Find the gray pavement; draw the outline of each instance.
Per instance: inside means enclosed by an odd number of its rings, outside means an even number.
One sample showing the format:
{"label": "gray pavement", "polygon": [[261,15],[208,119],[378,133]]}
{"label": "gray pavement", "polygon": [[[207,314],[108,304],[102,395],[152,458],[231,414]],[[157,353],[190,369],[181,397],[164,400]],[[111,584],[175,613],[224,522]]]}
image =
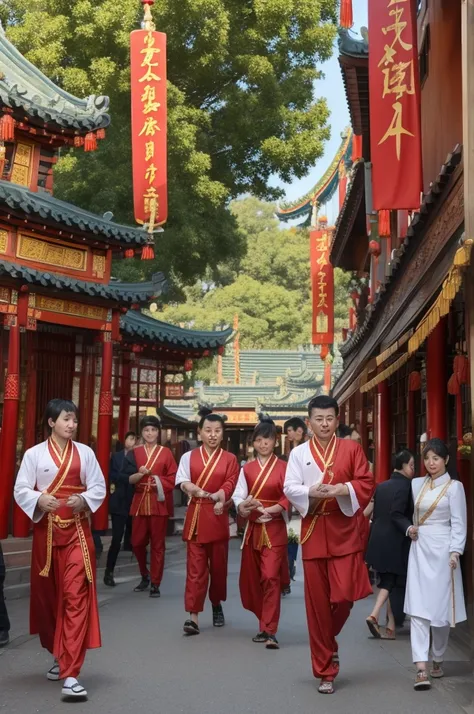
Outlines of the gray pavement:
{"label": "gray pavement", "polygon": [[185,568],[184,550],[176,549],[170,558],[165,572],[161,600],[152,600],[145,595],[131,592],[136,578],[124,577],[115,590],[100,588],[103,648],[88,654],[81,679],[89,691],[89,702],[62,703],[60,699],[60,684],[46,681],[45,673],[50,665],[49,655],[40,648],[38,640],[26,635],[28,600],[24,599],[10,602],[14,629],[12,645],[0,652],[0,712],[11,714],[53,713],[72,705],[78,711],[105,714],[127,714],[146,711],[162,714],[289,714],[294,712],[326,714],[453,714],[469,710],[470,684],[468,663],[452,647],[446,667],[448,677],[427,693],[415,693],[412,687],[413,673],[410,658],[408,632],[404,632],[395,643],[370,640],[364,620],[370,609],[370,601],[358,602],[340,638],[341,672],[334,696],[319,695],[311,673],[303,596],[301,564],[290,596],[283,601],[280,635],[281,651],[270,652],[250,641],[257,629],[255,618],[241,608],[238,590],[239,542],[232,541],[229,570],[229,598],[224,607],[228,625],[222,630],[212,629],[210,605],[201,618],[201,636],[187,639],[180,633],[184,619],[183,596]]}

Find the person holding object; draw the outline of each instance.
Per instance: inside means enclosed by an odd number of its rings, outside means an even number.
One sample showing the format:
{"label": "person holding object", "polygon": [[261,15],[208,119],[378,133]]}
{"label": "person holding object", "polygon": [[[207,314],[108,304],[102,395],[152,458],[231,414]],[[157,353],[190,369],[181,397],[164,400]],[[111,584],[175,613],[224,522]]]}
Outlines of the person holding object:
{"label": "person holding object", "polygon": [[[160,422],[156,416],[144,416],[140,423],[140,435],[143,443],[130,450],[125,459],[122,473],[135,488],[130,511],[132,518],[132,547],[140,569],[141,580],[134,592],[145,592],[150,587],[150,598],[159,598],[161,581],[163,576],[166,545],[166,535],[168,520],[167,495],[174,490],[177,467],[176,462],[170,449],[159,444]],[[146,550],[150,543],[150,572],[148,569],[146,559]]]}
{"label": "person holding object", "polygon": [[129,519],[132,520],[129,514],[135,488],[129,482],[129,477],[123,471],[126,456],[136,443],[136,434],[131,430],[125,436],[123,449],[112,454],[110,462],[109,479],[110,488],[109,507],[112,524],[112,539],[108,553],[104,579],[104,584],[110,587],[115,587],[114,571],[124,533],[127,541],[128,523]]}
{"label": "person holding object", "polygon": [[467,510],[464,489],[461,482],[452,479],[447,472],[448,448],[440,439],[434,438],[427,442],[423,451],[424,465],[428,475],[423,478],[414,479],[412,483],[414,506],[414,528],[411,536],[413,540],[409,555],[406,592],[404,609],[411,619],[411,637],[412,655],[417,671],[414,687],[421,690],[429,689],[431,685],[428,674],[428,666],[431,629],[433,662],[429,674],[435,679],[443,676],[442,664],[448,644],[450,628],[467,619],[459,560],[464,551],[467,534]]}
{"label": "person holding object", "polygon": [[242,546],[242,556],[239,585],[243,607],[255,614],[259,621],[259,631],[252,641],[258,643],[265,643],[267,649],[280,649],[276,636],[279,622],[281,602],[281,563],[287,553],[288,537],[286,525],[287,511],[289,503],[283,492],[286,464],[274,454],[277,437],[276,426],[270,418],[262,417],[253,432],[253,446],[257,453],[257,459],[245,465],[241,471],[233,499],[240,515],[247,520]]}
{"label": "person holding object", "polygon": [[338,439],[337,434],[339,408],[336,399],[323,395],[312,398],[308,405],[309,425],[314,435],[312,439],[291,452],[286,474],[284,490],[286,496],[303,517],[301,539],[305,586],[305,600],[314,677],[322,679],[318,691],[330,695],[334,690],[334,681],[339,671],[338,645],[336,639],[349,616],[354,601],[368,597],[372,592],[363,556],[364,543],[356,514],[369,504],[374,488],[374,479],[361,446],[352,440]]}
{"label": "person holding object", "polygon": [[201,409],[198,433],[202,442],[202,446],[184,454],[181,458],[176,479],[176,483],[189,498],[182,539],[187,543],[187,571],[185,591],[185,610],[191,615],[184,623],[184,632],[188,635],[199,635],[198,615],[204,610],[204,604],[208,588],[213,611],[213,626],[220,627],[226,625],[221,602],[226,601],[228,552],[230,535],[228,505],[236,486],[240,468],[235,456],[223,450],[221,445],[224,437],[224,418],[208,409]]}
{"label": "person holding object", "polygon": [[377,572],[379,592],[373,609],[366,621],[371,634],[376,638],[395,639],[395,622],[393,614],[389,609],[389,616],[385,633],[381,632],[378,620],[383,606],[387,601],[395,587],[404,587],[406,576],[411,538],[416,538],[416,528],[412,525],[413,505],[411,490],[411,484],[415,471],[414,456],[409,450],[401,450],[394,458],[394,469],[390,479],[378,485],[375,492],[373,519],[365,561]]}
{"label": "person holding object", "polygon": [[17,503],[33,522],[33,538],[31,568],[30,634],[39,634],[41,644],[56,658],[46,677],[51,680],[63,680],[62,696],[84,698],[88,695],[78,680],[87,649],[97,648],[101,646],[95,575],[95,555],[88,514],[97,511],[106,497],[105,480],[95,456],[89,447],[73,441],[78,425],[78,409],[72,401],[53,398],[46,407],[45,423],[50,435],[46,441],[27,450],[24,455],[15,483],[14,496]]}

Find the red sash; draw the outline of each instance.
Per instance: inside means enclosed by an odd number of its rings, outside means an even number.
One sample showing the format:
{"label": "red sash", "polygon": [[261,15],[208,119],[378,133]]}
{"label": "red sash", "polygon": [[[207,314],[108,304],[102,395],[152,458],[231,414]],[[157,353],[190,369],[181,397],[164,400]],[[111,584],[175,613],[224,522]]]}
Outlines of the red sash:
{"label": "red sash", "polygon": [[[273,454],[262,467],[251,489],[249,495],[258,500],[258,498],[278,462],[278,458]],[[253,529],[257,526],[261,526],[261,532],[258,550],[260,550],[265,546],[272,549],[272,544],[267,531],[266,525],[265,523],[259,524],[247,521],[242,544],[241,549],[249,543]],[[266,501],[271,505],[275,505],[276,502],[272,502]]]}
{"label": "red sash", "polygon": [[[217,449],[210,457],[203,445],[200,448],[200,453],[204,466],[202,471],[195,484],[200,489],[205,490],[205,489],[215,470],[222,456],[223,452],[222,448]],[[191,540],[195,532],[198,521],[201,505],[204,499],[199,499],[192,497],[190,503],[194,505],[194,512],[188,535],[188,540]]]}
{"label": "red sash", "polygon": [[68,498],[74,493],[80,494],[87,490],[80,480],[81,464],[79,452],[72,440],[68,441],[62,453],[52,437],[48,441],[48,449],[51,457],[58,470],[57,474],[44,494],[55,496],[60,502],[60,507],[53,513],[47,513],[46,554],[46,563],[43,569],[39,574],[43,577],[48,577],[51,568],[53,539],[56,545],[64,545],[68,543],[76,530],[83,555],[86,575],[89,582],[93,583],[93,571],[83,526],[81,520],[87,517],[85,512],[74,514],[72,508],[66,505]]}
{"label": "red sash", "polygon": [[[149,453],[145,445],[139,446],[134,449],[134,454],[138,469],[143,466],[152,472],[135,485],[135,491],[139,493],[143,493],[142,497],[136,511],[133,515],[151,515],[151,494],[153,491],[158,492],[158,488],[154,476],[154,470],[158,460],[163,450],[161,445],[156,444]],[[143,505],[145,513],[140,513]]]}
{"label": "red sash", "polygon": [[[314,436],[310,441],[309,445],[313,458],[323,475],[322,483],[331,484],[334,478],[334,473],[332,469],[335,459],[338,441],[335,433],[331,438],[326,448],[321,445]],[[325,508],[328,503],[335,499],[329,498],[318,502],[314,511],[304,518],[302,524],[301,543],[302,545],[309,539],[320,516],[328,515]]]}

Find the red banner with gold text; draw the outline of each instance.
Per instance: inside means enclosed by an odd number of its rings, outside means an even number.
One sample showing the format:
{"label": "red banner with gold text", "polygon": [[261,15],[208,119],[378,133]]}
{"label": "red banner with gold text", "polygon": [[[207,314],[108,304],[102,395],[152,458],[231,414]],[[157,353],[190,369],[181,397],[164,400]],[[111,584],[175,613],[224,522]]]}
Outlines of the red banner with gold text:
{"label": "red banner with gold text", "polygon": [[327,230],[315,230],[310,232],[310,248],[312,295],[313,308],[312,315],[312,344],[332,345],[334,341],[334,269],[329,259],[331,240],[331,232]]}
{"label": "red banner with gold text", "polygon": [[369,30],[370,42],[369,65],[370,118],[373,206],[374,210],[391,209],[402,209],[417,210],[420,205],[420,193],[422,189],[420,106],[420,91],[417,46],[416,3],[411,0],[369,0]]}
{"label": "red banner with gold text", "polygon": [[166,222],[168,210],[167,187],[167,85],[166,62],[166,34],[160,32],[144,30],[138,30],[131,33],[131,99],[132,121],[132,152],[134,207],[135,220],[140,224],[153,222],[157,226]]}

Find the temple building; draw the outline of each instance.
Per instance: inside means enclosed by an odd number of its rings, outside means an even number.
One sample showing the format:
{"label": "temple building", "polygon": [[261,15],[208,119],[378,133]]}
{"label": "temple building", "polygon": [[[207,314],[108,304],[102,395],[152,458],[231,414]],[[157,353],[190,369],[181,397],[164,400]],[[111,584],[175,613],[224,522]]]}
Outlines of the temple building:
{"label": "temple building", "polygon": [[[28,535],[29,525],[25,516],[11,503],[16,468],[24,450],[43,439],[42,415],[47,402],[55,396],[75,400],[80,410],[79,440],[94,447],[103,471],[107,476],[113,431],[122,439],[134,416],[140,415],[140,400],[151,393],[155,410],[161,406],[169,376],[183,375],[191,360],[221,352],[233,329],[212,333],[183,330],[142,314],[140,310],[166,291],[166,278],[158,272],[149,283],[125,284],[111,277],[112,259],[138,255],[150,246],[147,234],[142,228],[124,226],[67,203],[53,197],[53,169],[60,149],[96,150],[110,122],[107,97],[76,98],[53,83],[21,55],[7,39],[2,28],[0,32],[0,310],[0,400],[1,422],[0,537]],[[107,529],[107,503],[93,518],[96,529]],[[145,395],[140,387],[144,381],[155,386]]]}

